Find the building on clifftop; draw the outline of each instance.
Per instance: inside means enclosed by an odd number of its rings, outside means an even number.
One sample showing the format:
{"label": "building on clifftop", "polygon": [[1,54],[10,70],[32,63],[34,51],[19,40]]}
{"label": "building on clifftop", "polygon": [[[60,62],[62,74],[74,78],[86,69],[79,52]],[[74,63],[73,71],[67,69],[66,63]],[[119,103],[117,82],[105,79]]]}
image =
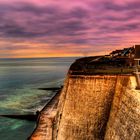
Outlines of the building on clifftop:
{"label": "building on clifftop", "polygon": [[135,65],[138,67],[140,67],[140,45],[134,45],[135,51],[135,55],[134,59],[135,61]]}

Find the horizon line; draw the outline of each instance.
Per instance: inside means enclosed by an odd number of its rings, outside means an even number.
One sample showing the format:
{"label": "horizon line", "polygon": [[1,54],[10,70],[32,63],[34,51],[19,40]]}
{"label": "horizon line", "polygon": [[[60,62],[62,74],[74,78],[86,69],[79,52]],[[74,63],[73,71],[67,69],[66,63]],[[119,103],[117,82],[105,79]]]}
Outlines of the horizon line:
{"label": "horizon line", "polygon": [[5,58],[7,57],[0,58],[1,59],[40,59],[53,58],[67,58],[80,57],[89,57],[87,56],[58,56],[54,57],[10,57],[12,58],[9,57]]}

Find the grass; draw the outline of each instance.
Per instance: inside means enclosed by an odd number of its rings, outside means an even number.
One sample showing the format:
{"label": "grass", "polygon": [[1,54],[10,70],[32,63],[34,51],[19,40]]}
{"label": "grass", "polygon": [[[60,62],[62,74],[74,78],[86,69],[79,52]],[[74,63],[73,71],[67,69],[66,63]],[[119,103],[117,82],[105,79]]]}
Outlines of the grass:
{"label": "grass", "polygon": [[97,74],[95,73],[102,74],[132,74],[134,70],[131,68],[110,68],[106,69],[95,69],[91,71],[92,70],[88,71],[94,73]]}
{"label": "grass", "polygon": [[131,74],[135,71],[134,70],[133,68],[115,68],[111,67],[113,68],[99,69],[100,68],[94,69],[87,69],[83,71],[72,71],[72,73],[70,74],[75,75],[84,75],[82,74],[86,75],[90,75],[105,74]]}

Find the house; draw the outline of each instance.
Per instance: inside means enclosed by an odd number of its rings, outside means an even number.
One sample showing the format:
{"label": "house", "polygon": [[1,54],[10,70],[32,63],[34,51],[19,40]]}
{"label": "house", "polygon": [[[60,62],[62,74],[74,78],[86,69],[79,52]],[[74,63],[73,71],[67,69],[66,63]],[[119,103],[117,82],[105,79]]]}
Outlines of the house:
{"label": "house", "polygon": [[135,50],[135,54],[134,58],[135,64],[136,67],[140,67],[140,45],[134,45]]}
{"label": "house", "polygon": [[110,54],[111,57],[119,56],[121,54],[122,50],[114,50],[116,51],[112,51]]}

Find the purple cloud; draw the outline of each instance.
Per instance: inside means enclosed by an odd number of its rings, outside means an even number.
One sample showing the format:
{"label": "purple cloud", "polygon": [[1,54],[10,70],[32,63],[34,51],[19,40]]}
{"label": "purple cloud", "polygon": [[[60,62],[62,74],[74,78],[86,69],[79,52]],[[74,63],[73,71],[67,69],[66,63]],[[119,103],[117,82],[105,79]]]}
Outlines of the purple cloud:
{"label": "purple cloud", "polygon": [[[0,27],[0,39],[5,40],[17,40],[22,42],[27,41],[32,42],[33,40],[38,43],[45,43],[50,45],[53,45],[52,50],[60,44],[66,49],[68,45],[78,46],[75,48],[73,48],[72,52],[78,52],[82,51],[81,45],[85,45],[90,47],[86,47],[87,51],[94,50],[105,51],[106,48],[115,46],[122,47],[121,45],[128,46],[126,45],[140,42],[139,35],[140,37],[140,2],[137,0],[124,0],[123,2],[120,0],[116,1],[102,0],[101,1],[95,0],[94,2],[91,0],[82,0],[84,1],[77,0],[73,2],[61,0],[59,2],[48,0],[44,5],[35,0],[30,1],[30,3],[25,0],[23,0],[20,2],[16,0],[12,0],[12,2],[2,1],[0,3],[0,20],[1,18]],[[29,45],[28,47],[24,47],[24,49],[28,49]]]}

